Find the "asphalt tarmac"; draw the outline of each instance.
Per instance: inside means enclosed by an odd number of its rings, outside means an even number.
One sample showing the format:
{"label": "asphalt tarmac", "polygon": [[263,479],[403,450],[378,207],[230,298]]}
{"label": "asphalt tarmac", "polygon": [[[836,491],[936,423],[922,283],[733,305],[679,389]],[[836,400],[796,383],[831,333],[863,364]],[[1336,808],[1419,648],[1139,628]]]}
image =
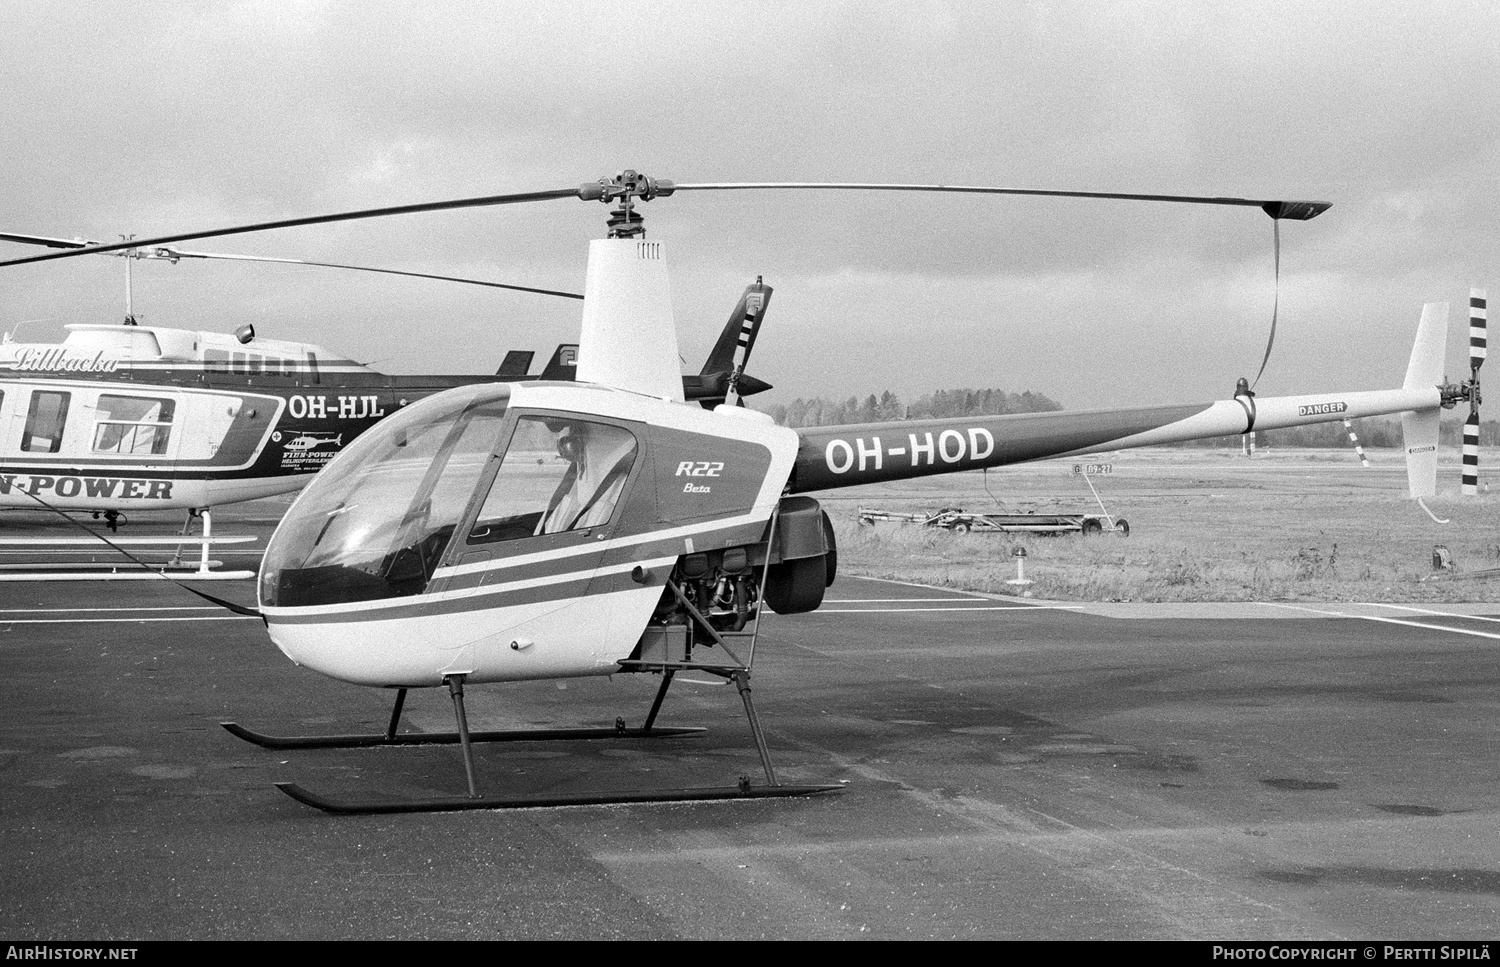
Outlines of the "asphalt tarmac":
{"label": "asphalt tarmac", "polygon": [[[842,791],[813,798],[356,817],[331,817],[287,798],[272,783],[290,780],[319,791],[424,796],[461,794],[465,776],[457,747],[271,751],[241,742],[219,727],[227,719],[270,732],[382,731],[392,697],[297,669],[272,646],[258,621],[228,614],[165,582],[0,584],[0,937],[17,940],[280,939],[931,939],[1490,940],[1500,923],[1500,606],[1422,610],[1384,605],[1062,606],[841,577],[819,613],[766,620],[755,661],[754,698],[781,782],[836,782]],[[659,724],[707,726],[704,736],[672,739],[490,745],[477,749],[478,782],[485,791],[559,794],[765,781],[734,688],[685,674],[670,690]],[[472,729],[640,724],[658,683],[654,675],[469,687]],[[406,728],[451,730],[448,695],[432,689],[407,700]],[[249,604],[252,587],[244,581],[206,589]]]}

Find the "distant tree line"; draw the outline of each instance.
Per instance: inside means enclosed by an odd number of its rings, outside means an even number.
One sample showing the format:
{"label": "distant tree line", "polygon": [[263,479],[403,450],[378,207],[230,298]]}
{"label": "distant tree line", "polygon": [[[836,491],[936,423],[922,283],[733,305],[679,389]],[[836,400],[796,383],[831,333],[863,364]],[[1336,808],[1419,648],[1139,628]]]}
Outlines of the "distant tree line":
{"label": "distant tree line", "polygon": [[898,395],[888,390],[878,396],[871,394],[862,400],[854,395],[843,401],[798,398],[785,405],[772,405],[764,410],[780,424],[794,428],[843,425],[907,419],[943,418],[1058,411],[1062,406],[1044,395],[1027,391],[1018,394],[1001,389],[965,389],[937,390],[905,405]]}

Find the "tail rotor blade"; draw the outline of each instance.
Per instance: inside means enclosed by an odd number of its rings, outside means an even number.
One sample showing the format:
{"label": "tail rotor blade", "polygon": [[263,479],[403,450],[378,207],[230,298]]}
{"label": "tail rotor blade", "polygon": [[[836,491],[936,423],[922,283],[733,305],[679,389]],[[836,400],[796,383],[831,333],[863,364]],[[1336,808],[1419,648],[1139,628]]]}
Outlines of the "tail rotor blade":
{"label": "tail rotor blade", "polygon": [[1470,406],[1470,413],[1464,424],[1462,455],[1462,495],[1478,495],[1478,478],[1480,421],[1479,409],[1481,401],[1479,371],[1487,354],[1487,293],[1485,289],[1472,288],[1470,294],[1470,355],[1471,377],[1467,386]]}
{"label": "tail rotor blade", "polygon": [[1462,495],[1472,496],[1478,494],[1478,479],[1479,417],[1477,412],[1471,412],[1464,424],[1462,452]]}
{"label": "tail rotor blade", "polygon": [[1473,288],[1470,294],[1470,349],[1471,371],[1478,371],[1487,355],[1487,292],[1483,289]]}

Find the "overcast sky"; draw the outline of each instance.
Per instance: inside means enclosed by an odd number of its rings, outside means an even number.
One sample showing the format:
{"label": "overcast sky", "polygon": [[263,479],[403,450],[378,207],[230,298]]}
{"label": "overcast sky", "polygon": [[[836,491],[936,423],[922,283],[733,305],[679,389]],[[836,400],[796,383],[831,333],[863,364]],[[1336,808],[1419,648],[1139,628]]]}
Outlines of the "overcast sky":
{"label": "overcast sky", "polygon": [[[1,4],[0,231],[111,240],[337,211],[503,192],[570,187],[628,167],[678,181],[888,181],[1326,200],[1335,207],[1314,221],[1283,223],[1279,330],[1260,392],[1273,394],[1399,385],[1423,301],[1451,302],[1450,374],[1464,376],[1468,287],[1500,288],[1500,3],[1475,2],[1160,2],[788,3],[184,2],[98,2]],[[760,274],[776,291],[750,372],[777,385],[766,401],[967,386],[1042,391],[1070,408],[1196,401],[1229,396],[1237,376],[1254,376],[1265,347],[1273,301],[1272,222],[1258,210],[999,197],[692,193],[645,205],[648,233],[668,245],[682,352],[694,370],[745,285]],[[252,321],[263,336],[320,342],[392,372],[491,372],[511,347],[547,352],[577,335],[578,303],[444,284],[295,266],[135,263],[134,308],[145,324],[224,330]],[[587,240],[603,235],[603,205],[561,201],[241,236],[183,247],[426,271],[582,291]],[[114,322],[124,314],[124,260],[104,256],[0,269],[0,327],[28,341],[60,335],[63,322]],[[0,257],[35,253],[0,243]]]}

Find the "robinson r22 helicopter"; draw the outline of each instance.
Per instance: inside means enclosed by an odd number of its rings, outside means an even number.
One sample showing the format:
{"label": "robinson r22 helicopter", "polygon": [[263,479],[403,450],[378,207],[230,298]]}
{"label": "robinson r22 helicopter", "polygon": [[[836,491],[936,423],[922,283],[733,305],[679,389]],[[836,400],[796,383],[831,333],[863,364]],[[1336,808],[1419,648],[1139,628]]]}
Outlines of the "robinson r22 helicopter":
{"label": "robinson r22 helicopter", "polygon": [[[1387,413],[1402,413],[1414,497],[1434,492],[1438,410],[1464,400],[1478,406],[1478,362],[1462,386],[1442,385],[1446,307],[1424,310],[1403,386],[1388,390],[1258,398],[1244,388],[1229,400],[1188,405],[883,423],[793,431],[741,406],[685,406],[662,241],[645,239],[636,203],[687,191],[819,188],[1091,197],[1259,207],[1273,218],[1310,219],[1329,207],[1322,203],[917,185],[675,184],[629,172],[580,187],[332,215],[165,239],[160,243],[274,227],[420,211],[574,198],[614,203],[607,237],[590,243],[576,383],[489,381],[435,393],[380,422],[343,451],[301,492],[268,544],[259,581],[260,610],[273,641],[293,662],[345,682],[396,690],[394,709],[384,734],[276,737],[225,722],[230,732],[267,747],[290,748],[461,743],[469,794],[436,799],[336,798],[281,783],[295,799],[332,812],[392,812],[811,794],[837,787],[778,783],[752,703],[749,683],[757,632],[765,610],[791,615],[818,609],[837,569],[832,527],[810,491]],[[546,798],[481,796],[475,781],[471,743],[483,741],[666,736],[682,732],[654,725],[674,676],[687,670],[719,676],[738,687],[766,776],[766,784]],[[638,728],[471,733],[465,714],[464,685],[617,673],[660,675],[655,701]],[[397,730],[408,689],[447,686],[458,725],[453,733],[404,733]],[[1477,359],[1483,359],[1482,313],[1475,328]]]}

